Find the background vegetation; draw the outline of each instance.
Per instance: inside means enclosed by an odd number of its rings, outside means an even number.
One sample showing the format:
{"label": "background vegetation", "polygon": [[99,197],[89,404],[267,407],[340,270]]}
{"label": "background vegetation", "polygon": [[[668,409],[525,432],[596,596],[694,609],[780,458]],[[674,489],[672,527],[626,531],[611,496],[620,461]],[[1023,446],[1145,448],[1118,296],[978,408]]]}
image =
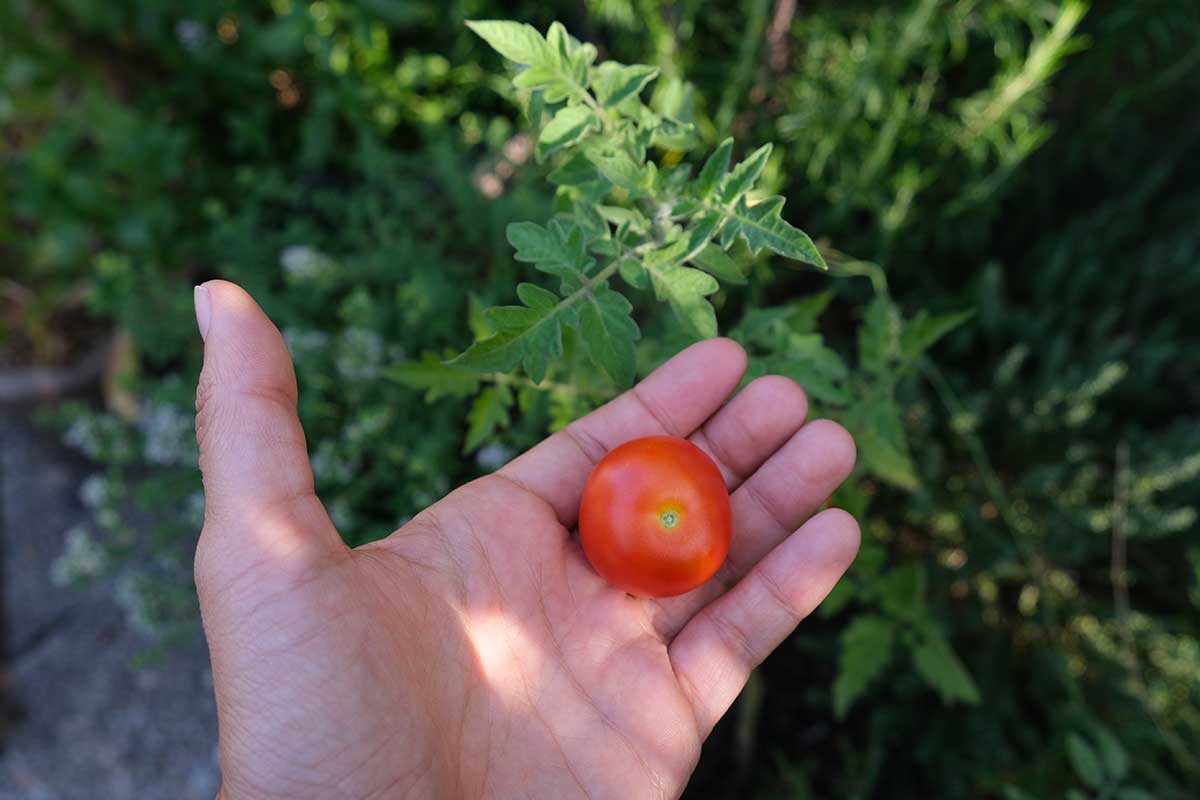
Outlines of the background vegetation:
{"label": "background vegetation", "polygon": [[[711,294],[720,327],[749,345],[757,366],[801,377],[823,412],[842,417],[858,436],[862,464],[840,500],[864,522],[864,548],[847,582],[761,670],[708,745],[690,792],[699,797],[1193,797],[1200,788],[1200,312],[1200,7],[1184,0],[1096,4],[1018,0],[854,2],[596,0],[547,3],[242,0],[0,0],[0,367],[71,362],[98,337],[116,336],[104,406],[63,405],[47,417],[99,464],[80,492],[97,511],[92,529],[73,531],[57,572],[68,581],[120,568],[129,553],[151,551],[153,568],[125,573],[121,589],[133,620],[164,642],[195,631],[189,552],[202,510],[191,425],[192,394],[199,363],[189,286],[216,275],[242,282],[281,326],[295,357],[319,493],[350,542],[379,537],[456,484],[489,469],[617,390],[569,346],[541,385],[519,372],[449,378],[437,362],[489,333],[482,307],[512,301],[518,281],[547,282],[512,256],[506,224],[550,218],[553,188],[533,154],[534,123],[514,104],[507,66],[462,24],[464,19],[517,18],[544,30],[556,18],[607,57],[660,69],[643,98],[657,113],[695,126],[702,155],[733,134],[736,161],[767,140],[775,143],[759,188],[788,198],[783,216],[816,239],[831,272],[802,271],[783,259],[740,259],[749,281]],[[694,336],[644,293],[632,293],[640,375]],[[925,356],[902,345],[931,342],[959,321]],[[146,511],[157,521],[152,528],[130,522]]]}

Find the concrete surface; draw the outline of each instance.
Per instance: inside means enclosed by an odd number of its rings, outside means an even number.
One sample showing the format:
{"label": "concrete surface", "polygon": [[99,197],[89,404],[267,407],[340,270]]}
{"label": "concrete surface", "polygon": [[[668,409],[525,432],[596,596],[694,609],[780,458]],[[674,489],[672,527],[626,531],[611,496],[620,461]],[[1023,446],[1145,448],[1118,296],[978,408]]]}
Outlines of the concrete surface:
{"label": "concrete surface", "polygon": [[207,653],[200,632],[150,668],[132,668],[131,661],[151,644],[126,624],[124,611],[116,604],[111,581],[103,581],[84,591],[57,585],[50,578],[50,565],[63,549],[65,531],[89,517],[78,496],[79,483],[96,468],[60,444],[55,434],[31,423],[30,409],[0,405],[0,603],[0,800],[79,800],[134,798],[140,800],[212,798],[218,785],[215,733],[216,721]]}

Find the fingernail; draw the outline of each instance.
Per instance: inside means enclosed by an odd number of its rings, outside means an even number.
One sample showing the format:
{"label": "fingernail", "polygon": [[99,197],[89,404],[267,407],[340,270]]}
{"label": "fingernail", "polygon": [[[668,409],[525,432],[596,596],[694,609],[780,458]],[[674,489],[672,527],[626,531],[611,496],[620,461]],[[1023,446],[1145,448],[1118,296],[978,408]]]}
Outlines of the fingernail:
{"label": "fingernail", "polygon": [[211,316],[211,307],[209,293],[207,289],[203,286],[198,285],[194,287],[194,303],[197,322],[200,334],[202,339],[206,338]]}

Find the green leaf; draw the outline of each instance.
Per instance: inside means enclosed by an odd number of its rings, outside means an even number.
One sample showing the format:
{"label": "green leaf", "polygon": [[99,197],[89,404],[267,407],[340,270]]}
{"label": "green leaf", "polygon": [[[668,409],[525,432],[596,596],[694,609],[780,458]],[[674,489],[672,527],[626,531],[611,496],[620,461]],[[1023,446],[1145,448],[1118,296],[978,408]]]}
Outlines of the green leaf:
{"label": "green leaf", "polygon": [[1110,778],[1118,782],[1124,778],[1129,768],[1129,758],[1127,752],[1119,740],[1106,727],[1098,726],[1092,730],[1092,737],[1096,745],[1103,764]]}
{"label": "green leaf", "polygon": [[618,271],[623,280],[634,289],[646,289],[649,285],[649,275],[641,262],[631,255],[626,255],[621,258],[618,267]]}
{"label": "green leaf", "polygon": [[848,625],[841,637],[838,673],[833,686],[833,705],[835,714],[839,719],[844,718],[851,706],[864,692],[871,681],[881,673],[891,660],[893,643],[896,635],[896,627],[892,621],[882,616],[868,614],[857,617]]}
{"label": "green leaf", "polygon": [[851,399],[844,385],[849,373],[839,354],[824,345],[823,338],[817,334],[790,334],[782,353],[765,360],[769,372],[784,375],[798,382],[812,399],[831,405],[840,406],[847,405]]}
{"label": "green leaf", "polygon": [[463,449],[463,453],[472,451],[498,430],[505,428],[510,424],[509,411],[513,399],[511,390],[507,384],[498,384],[484,389],[473,403],[468,415],[469,428]]}
{"label": "green leaf", "polygon": [[522,364],[532,381],[539,382],[544,378],[549,363],[562,357],[563,350],[561,325],[575,322],[574,308],[564,302],[560,303],[556,295],[532,284],[522,283],[517,288],[518,296],[525,305],[490,308],[486,316],[498,332],[489,338],[477,341],[461,354],[447,363],[480,371],[510,371]]}
{"label": "green leaf", "polygon": [[640,232],[648,229],[650,223],[646,216],[636,209],[629,209],[618,206],[601,205],[597,207],[601,215],[609,222],[616,225],[629,225],[632,230]]}
{"label": "green leaf", "polygon": [[900,339],[903,326],[898,310],[885,294],[880,293],[875,295],[867,308],[858,332],[858,348],[860,365],[866,370],[877,375],[887,374],[890,370],[890,365],[900,357]]}
{"label": "green leaf", "polygon": [[1067,735],[1067,752],[1068,758],[1074,770],[1080,779],[1088,786],[1093,789],[1100,789],[1106,782],[1106,777],[1099,757],[1090,745],[1081,737],[1073,732]]}
{"label": "green leaf", "polygon": [[705,298],[718,290],[719,285],[713,277],[698,270],[669,265],[652,269],[647,267],[657,297],[668,302],[677,316],[693,332],[703,339],[717,336],[718,329],[714,308]]}
{"label": "green leaf", "polygon": [[581,153],[575,153],[556,167],[547,177],[550,182],[559,186],[581,186],[602,178],[597,167]]}
{"label": "green leaf", "polygon": [[722,231],[721,246],[727,251],[740,236],[755,255],[765,248],[785,257],[813,265],[821,269],[828,269],[827,265],[809,236],[782,219],[781,212],[785,199],[776,195],[752,206],[747,204],[745,196],[739,198],[734,207],[721,209],[726,218]]}
{"label": "green leaf", "polygon": [[426,352],[418,362],[406,362],[395,364],[386,370],[386,376],[410,388],[425,389],[425,402],[432,402],[444,397],[466,397],[475,393],[479,385],[479,376],[472,371],[444,364],[435,354]]}
{"label": "green leaf", "polygon": [[922,640],[913,650],[913,660],[917,673],[948,702],[961,701],[971,704],[978,704],[980,700],[979,690],[968,672],[950,646],[940,634],[932,633]]}
{"label": "green leaf", "polygon": [[625,100],[638,94],[647,85],[659,75],[659,68],[638,64],[624,66],[615,62],[604,62],[598,66],[592,79],[591,85],[598,101],[606,107],[614,108]]}
{"label": "green leaf", "polygon": [[695,125],[667,117],[662,117],[657,120],[651,129],[651,141],[655,146],[665,149],[671,149],[686,151],[696,146],[700,138]]}
{"label": "green leaf", "polygon": [[620,387],[626,387],[632,384],[635,375],[636,361],[635,342],[641,337],[638,327],[631,317],[632,306],[624,296],[617,292],[606,289],[599,289],[589,295],[580,312],[580,333],[590,358]]}
{"label": "green leaf", "polygon": [[537,141],[536,155],[539,162],[558,150],[573,144],[586,135],[595,119],[593,112],[584,105],[562,107],[542,130]]}
{"label": "green leaf", "polygon": [[697,195],[701,200],[708,199],[728,170],[733,146],[733,138],[726,138],[717,148],[706,161],[694,185],[694,189]]}
{"label": "green leaf", "polygon": [[1156,800],[1155,795],[1148,791],[1139,787],[1125,787],[1118,790],[1116,796],[1120,800]]}
{"label": "green leaf", "polygon": [[657,299],[667,301],[677,316],[690,331],[702,338],[715,337],[718,329],[713,306],[704,298],[719,290],[719,284],[712,276],[699,270],[682,267],[680,263],[689,245],[689,239],[685,236],[668,245],[648,252],[641,263],[650,277]]}
{"label": "green leaf", "polygon": [[526,65],[542,63],[548,60],[551,55],[546,41],[536,29],[527,24],[508,21],[488,20],[466,21],[467,26],[490,45],[495,50],[507,59],[516,63]]}
{"label": "green leaf", "polygon": [[912,491],[919,486],[916,470],[911,458],[899,410],[892,398],[886,395],[868,397],[850,409],[845,422],[856,440],[859,461],[873,476],[896,487]]}
{"label": "green leaf", "polygon": [[772,144],[768,143],[759,148],[734,168],[725,179],[721,186],[719,194],[720,199],[723,204],[731,204],[751,188],[765,167],[772,149]]}
{"label": "green leaf", "polygon": [[730,335],[744,343],[774,349],[792,333],[806,334],[815,332],[817,320],[833,298],[832,289],[802,297],[780,306],[748,310],[738,325]]}
{"label": "green leaf", "polygon": [[515,257],[518,261],[534,264],[538,270],[563,278],[563,291],[572,291],[580,286],[587,272],[596,262],[586,255],[583,235],[577,226],[569,222],[564,223],[561,219],[554,219],[546,229],[532,222],[520,222],[508,224],[505,237],[516,250]]}
{"label": "green leaf", "polygon": [[921,562],[910,562],[889,571],[875,583],[882,608],[891,615],[906,621],[915,621],[923,619],[926,615],[926,574],[924,566]]}
{"label": "green leaf", "polygon": [[644,191],[646,174],[641,166],[625,155],[597,155],[589,156],[592,162],[609,182],[636,195],[641,195]]}
{"label": "green leaf", "polygon": [[720,247],[712,243],[708,243],[690,259],[691,263],[723,281],[732,284],[741,285],[746,283],[746,278],[741,269],[734,260],[727,255]]}
{"label": "green leaf", "polygon": [[905,360],[910,361],[915,359],[945,335],[973,316],[974,309],[931,316],[922,310],[912,319],[904,323],[900,341],[900,349]]}

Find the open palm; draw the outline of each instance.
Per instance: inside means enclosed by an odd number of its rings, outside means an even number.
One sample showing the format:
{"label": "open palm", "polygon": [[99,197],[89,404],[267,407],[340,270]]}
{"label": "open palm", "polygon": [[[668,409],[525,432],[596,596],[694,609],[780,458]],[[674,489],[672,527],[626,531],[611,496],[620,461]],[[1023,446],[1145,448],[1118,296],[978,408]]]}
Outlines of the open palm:
{"label": "open palm", "polygon": [[[295,377],[281,336],[248,296],[232,284],[214,280],[196,292],[206,352],[196,408],[208,508],[195,566],[218,703],[224,797],[675,797],[681,792],[698,760],[701,744],[756,666],[826,595],[858,550],[858,525],[843,511],[818,509],[853,467],[854,447],[847,433],[833,422],[805,421],[806,399],[798,386],[783,377],[760,377],[726,402],[741,379],[746,357],[732,341],[710,339],[684,351],[623,396],[547,439],[494,474],[459,488],[382,541],[352,550],[345,548],[316,497],[295,404]],[[658,601],[634,598],[607,585],[587,564],[572,530],[584,481],[595,461],[624,440],[661,433],[687,437],[714,458],[729,485],[735,518],[729,561],[712,580],[689,594]]]}

